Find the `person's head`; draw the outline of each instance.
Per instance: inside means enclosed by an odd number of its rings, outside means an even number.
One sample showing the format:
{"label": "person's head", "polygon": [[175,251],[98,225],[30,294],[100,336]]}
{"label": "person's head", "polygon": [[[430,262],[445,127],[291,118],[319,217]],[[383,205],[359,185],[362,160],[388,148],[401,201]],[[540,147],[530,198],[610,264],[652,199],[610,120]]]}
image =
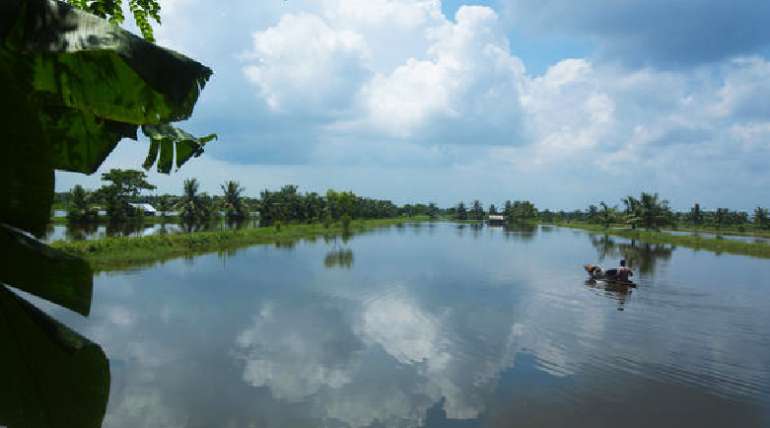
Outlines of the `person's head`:
{"label": "person's head", "polygon": [[626,265],[626,261],[627,260],[624,259],[620,260],[620,265],[621,267],[625,267]]}

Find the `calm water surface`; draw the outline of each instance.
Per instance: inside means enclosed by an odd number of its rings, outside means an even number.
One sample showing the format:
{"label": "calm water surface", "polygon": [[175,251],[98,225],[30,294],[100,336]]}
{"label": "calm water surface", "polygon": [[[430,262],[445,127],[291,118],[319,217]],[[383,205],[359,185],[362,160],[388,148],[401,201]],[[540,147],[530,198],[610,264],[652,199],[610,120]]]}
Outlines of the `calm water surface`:
{"label": "calm water surface", "polygon": [[[384,229],[346,241],[301,242],[292,247],[257,246],[226,255],[214,254],[126,273],[100,274],[96,279],[92,315],[86,319],[36,300],[47,311],[103,346],[110,360],[112,384],[105,427],[529,427],[552,426],[589,427],[768,427],[770,418],[770,261],[642,244],[565,229],[545,227],[520,231],[441,224]],[[639,287],[628,294],[585,284],[582,263],[616,264],[621,255],[631,260]]]}

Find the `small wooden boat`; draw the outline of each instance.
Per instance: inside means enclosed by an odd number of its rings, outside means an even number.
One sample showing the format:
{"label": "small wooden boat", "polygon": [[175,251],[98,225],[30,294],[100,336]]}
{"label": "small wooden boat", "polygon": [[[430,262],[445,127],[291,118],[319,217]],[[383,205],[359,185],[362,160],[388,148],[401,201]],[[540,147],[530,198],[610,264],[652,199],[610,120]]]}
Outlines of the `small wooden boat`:
{"label": "small wooden boat", "polygon": [[596,282],[599,285],[605,285],[606,287],[617,288],[636,288],[636,284],[632,281],[628,280],[622,280],[616,276],[617,269],[610,269],[606,271],[602,270],[599,266],[588,264],[583,267],[589,275],[589,280]]}

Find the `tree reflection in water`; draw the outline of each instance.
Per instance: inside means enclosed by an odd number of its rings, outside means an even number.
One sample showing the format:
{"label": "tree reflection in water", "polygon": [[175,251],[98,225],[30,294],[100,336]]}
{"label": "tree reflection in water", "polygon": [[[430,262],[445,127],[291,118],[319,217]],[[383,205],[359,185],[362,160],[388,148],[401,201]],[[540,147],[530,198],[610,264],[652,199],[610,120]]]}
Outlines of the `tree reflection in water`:
{"label": "tree reflection in water", "polygon": [[613,259],[614,263],[621,259],[625,259],[629,267],[640,274],[649,275],[654,275],[657,265],[661,262],[668,262],[677,247],[663,244],[651,244],[633,240],[625,242],[619,242],[607,235],[590,235],[591,242],[597,253],[598,259],[601,263],[608,259]]}
{"label": "tree reflection in water", "polygon": [[324,260],[324,266],[327,268],[332,268],[337,267],[349,269],[352,267],[354,258],[352,249],[335,249],[326,253]]}
{"label": "tree reflection in water", "polygon": [[[600,262],[611,261],[616,264],[620,259],[625,259],[628,266],[638,275],[653,276],[659,263],[669,261],[676,247],[662,244],[653,244],[645,243],[634,240],[627,241],[614,239],[606,235],[590,235],[591,243],[597,252],[597,258]],[[627,285],[608,282],[588,280],[585,286],[598,291],[603,295],[617,301],[619,311],[624,310],[626,302],[633,289]]]}
{"label": "tree reflection in water", "polygon": [[523,241],[530,241],[534,239],[537,234],[538,226],[534,224],[526,223],[508,223],[504,227],[505,234],[504,235],[506,239],[511,239]]}

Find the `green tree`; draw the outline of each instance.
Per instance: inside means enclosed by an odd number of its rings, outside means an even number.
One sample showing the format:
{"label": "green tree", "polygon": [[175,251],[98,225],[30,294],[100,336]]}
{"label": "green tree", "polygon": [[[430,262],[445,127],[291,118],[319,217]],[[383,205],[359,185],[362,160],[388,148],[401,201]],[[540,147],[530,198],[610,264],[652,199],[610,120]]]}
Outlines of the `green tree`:
{"label": "green tree", "polygon": [[429,219],[434,220],[438,218],[439,214],[439,210],[436,205],[435,203],[431,202],[428,205],[427,210],[427,214],[429,218]]}
{"label": "green tree", "polygon": [[142,190],[154,190],[156,187],[147,181],[147,177],[144,172],[136,170],[111,169],[109,172],[102,174],[101,179],[109,183],[101,187],[98,192],[105,205],[106,210],[111,222],[117,223],[125,221],[136,212],[129,204],[137,199]]}
{"label": "green tree", "polygon": [[507,210],[506,220],[510,223],[515,223],[528,222],[537,218],[538,213],[534,204],[529,201],[523,200],[525,201],[514,201]]}
{"label": "green tree", "polygon": [[661,200],[657,193],[652,194],[643,192],[640,197],[638,209],[640,222],[642,226],[648,229],[658,229],[662,226],[667,225],[672,223],[672,213],[669,207],[667,200]]}
{"label": "green tree", "polygon": [[168,212],[172,210],[174,206],[174,202],[171,195],[163,195],[158,197],[156,202],[158,211],[160,211],[162,219],[166,217]]}
{"label": "green tree", "polygon": [[625,208],[624,212],[625,220],[627,224],[631,225],[632,229],[636,229],[641,223],[640,206],[640,201],[632,196],[630,195],[622,199],[622,203],[624,204]]}
{"label": "green tree", "polygon": [[721,229],[725,225],[728,223],[729,217],[729,209],[725,208],[717,208],[714,214],[714,224],[717,229]]}
{"label": "green tree", "polygon": [[753,221],[756,226],[761,229],[766,229],[770,228],[770,211],[766,208],[757,207],[754,211]]}
{"label": "green tree", "polygon": [[246,217],[246,211],[242,199],[242,195],[244,188],[237,182],[231,180],[220,186],[223,192],[224,206],[225,216],[230,220],[241,220]]}
{"label": "green tree", "polygon": [[206,199],[204,194],[199,193],[199,182],[194,178],[184,180],[183,189],[183,194],[180,200],[178,207],[180,211],[180,216],[186,224],[198,224],[207,221],[210,217],[210,206],[206,203]]}
{"label": "green tree", "polygon": [[96,220],[96,212],[90,208],[90,194],[80,185],[75,185],[69,193],[68,200],[68,204],[67,217],[69,222],[76,223],[91,222]]}
{"label": "green tree", "polygon": [[599,223],[599,210],[597,206],[593,204],[590,204],[586,212],[587,220],[590,223]]}
{"label": "green tree", "polygon": [[503,214],[505,218],[510,220],[513,216],[513,204],[510,200],[506,200],[504,204]]}
{"label": "green tree", "polygon": [[484,218],[484,211],[479,200],[474,200],[470,212],[470,218],[473,220],[483,220]]}
{"label": "green tree", "polygon": [[599,213],[599,218],[602,225],[607,229],[615,220],[617,211],[617,207],[609,207],[603,200],[600,204],[601,209]]}
{"label": "green tree", "polygon": [[460,202],[457,206],[456,210],[455,211],[455,218],[458,220],[467,220],[468,218],[468,213],[464,203]]}
{"label": "green tree", "polygon": [[691,209],[687,217],[688,221],[693,225],[700,225],[703,223],[704,217],[703,213],[700,207],[699,203],[695,203]]}

